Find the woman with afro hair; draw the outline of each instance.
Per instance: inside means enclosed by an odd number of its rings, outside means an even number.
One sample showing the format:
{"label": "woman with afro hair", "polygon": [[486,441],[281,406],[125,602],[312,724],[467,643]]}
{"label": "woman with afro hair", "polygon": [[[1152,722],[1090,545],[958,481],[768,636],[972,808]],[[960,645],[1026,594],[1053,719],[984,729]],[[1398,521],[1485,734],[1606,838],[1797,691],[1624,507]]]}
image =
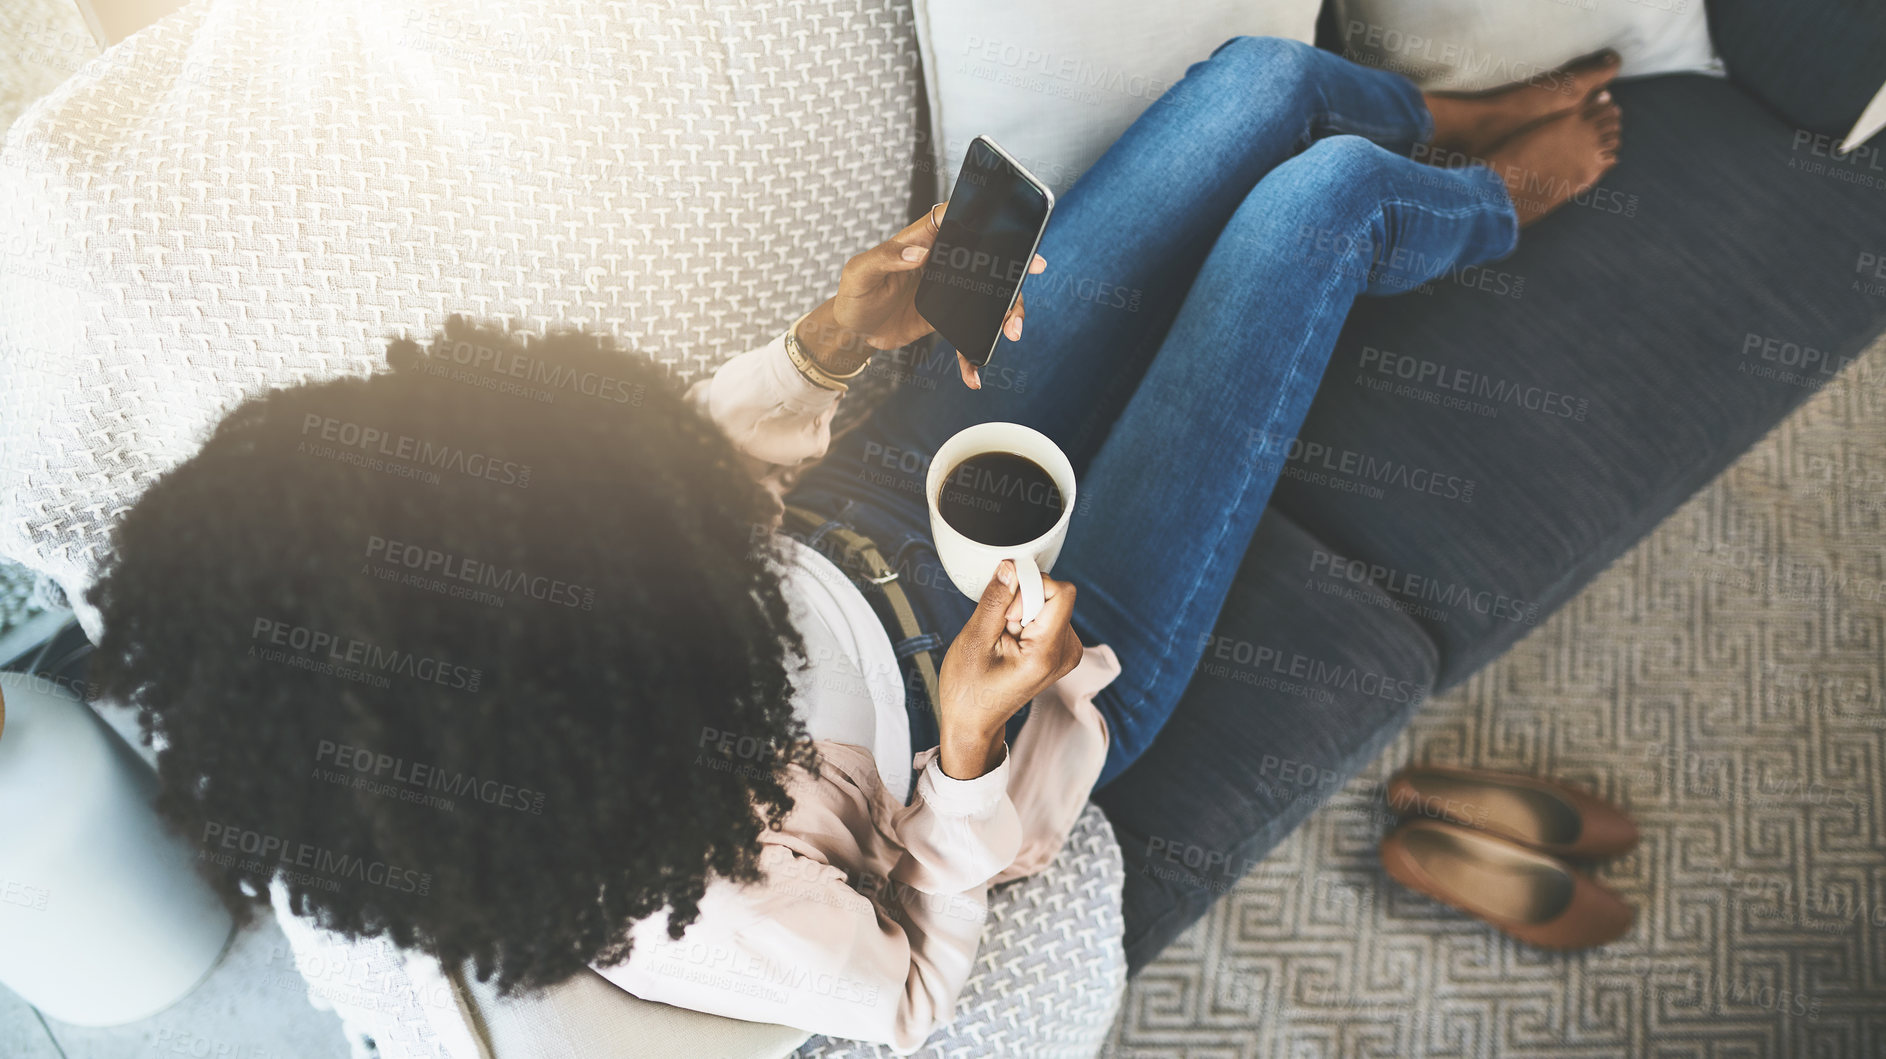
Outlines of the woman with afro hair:
{"label": "woman with afro hair", "polygon": [[[1186,688],[1354,297],[1395,294],[1512,251],[1519,228],[1594,183],[1616,156],[1618,113],[1602,87],[1617,67],[1609,57],[1475,100],[1422,95],[1405,80],[1287,41],[1238,38],[1193,67],[1066,195],[1031,267],[1029,325],[1018,303],[987,369],[942,355],[893,367],[902,383],[861,428],[831,437],[846,380],[930,332],[911,299],[943,207],[849,261],[833,296],[783,334],[683,391],[649,361],[579,332],[525,338],[456,318],[426,343],[393,341],[385,373],[281,389],[247,400],[122,518],[93,600],[105,629],[94,664],[97,690],[133,702],[160,753],[161,809],[197,843],[221,893],[239,909],[274,895],[298,916],[353,938],[383,937],[514,992],[552,985],[591,967],[638,997],[912,1050],[948,1018],[977,955],[989,886],[1047,865],[1088,798],[1144,753]],[[972,601],[951,587],[927,538],[926,458],[963,426],[998,419],[1038,428],[1070,454],[1081,497],[1040,616],[1024,627],[1011,563]],[[886,612],[885,573],[859,578],[857,537],[886,557],[920,633]],[[1476,163],[1444,170],[1409,159],[1422,146]]]}

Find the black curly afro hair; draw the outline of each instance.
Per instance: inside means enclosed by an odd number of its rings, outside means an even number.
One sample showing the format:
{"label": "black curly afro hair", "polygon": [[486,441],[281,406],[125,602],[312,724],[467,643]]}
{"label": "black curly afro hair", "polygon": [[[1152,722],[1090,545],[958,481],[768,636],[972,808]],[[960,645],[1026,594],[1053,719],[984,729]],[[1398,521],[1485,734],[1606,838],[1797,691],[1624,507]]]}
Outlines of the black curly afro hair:
{"label": "black curly afro hair", "polygon": [[384,935],[517,993],[626,957],[630,925],[667,907],[673,937],[694,920],[708,879],[755,880],[760,834],[790,811],[786,770],[818,765],[790,705],[788,671],[804,659],[781,595],[769,497],[741,470],[735,449],[656,364],[577,331],[527,338],[453,317],[426,349],[405,339],[389,346],[390,372],[273,390],[234,409],[195,456],[158,480],[116,526],[108,566],[89,596],[105,623],[93,670],[95,690],[137,706],[146,738],[160,749],[161,812],[193,840],[223,898],[242,916],[281,883],[294,912],[356,939]]}

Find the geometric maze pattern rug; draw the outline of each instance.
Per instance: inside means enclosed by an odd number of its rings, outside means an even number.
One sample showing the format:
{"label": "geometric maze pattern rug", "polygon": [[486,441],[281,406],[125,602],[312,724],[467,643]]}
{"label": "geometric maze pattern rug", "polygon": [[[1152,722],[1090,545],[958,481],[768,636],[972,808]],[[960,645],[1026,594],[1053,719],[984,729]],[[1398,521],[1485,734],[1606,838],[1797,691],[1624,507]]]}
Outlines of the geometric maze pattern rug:
{"label": "geometric maze pattern rug", "polygon": [[[1132,982],[1106,1054],[1117,1059],[1272,1059],[1478,1057],[1886,1057],[1886,343],[1853,365],[1512,651],[1451,693],[1432,699],[1400,738]],[[1382,782],[1411,759],[1555,776],[1623,804],[1644,833],[1639,849],[1594,871],[1639,910],[1630,933],[1606,948],[1568,955],[1529,948],[1386,879],[1374,848],[1387,829]]]}

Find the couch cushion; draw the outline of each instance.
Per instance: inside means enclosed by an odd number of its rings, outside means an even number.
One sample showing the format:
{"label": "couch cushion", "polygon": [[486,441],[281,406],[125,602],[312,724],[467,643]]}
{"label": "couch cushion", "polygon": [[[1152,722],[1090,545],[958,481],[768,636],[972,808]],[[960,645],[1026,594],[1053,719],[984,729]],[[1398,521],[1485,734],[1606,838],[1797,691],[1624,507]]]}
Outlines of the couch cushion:
{"label": "couch cushion", "polygon": [[1066,3],[1015,3],[1010,0],[914,0],[935,158],[936,198],[947,198],[970,141],[979,134],[991,137],[1058,193],[1064,192],[1127,127],[1194,63],[1233,35],[1278,36],[1311,41],[1321,0],[1192,0],[1182,5],[1153,5],[1134,0],[1086,0],[1077,11]]}
{"label": "couch cushion", "polygon": [[1886,4],[1872,0],[1708,0],[1707,11],[1713,37],[1732,80],[1801,128],[1826,136],[1844,136],[1869,100],[1886,84]]}
{"label": "couch cushion", "polygon": [[1620,77],[1637,77],[1676,72],[1721,72],[1700,0],[1575,0],[1571,3],[1515,3],[1510,0],[1331,0],[1337,49],[1352,61],[1401,73],[1428,90],[1479,91],[1546,74],[1574,59],[1610,46],[1621,55]]}
{"label": "couch cushion", "polygon": [[1273,506],[1261,520],[1203,656],[1176,710],[1146,753],[1094,797],[1114,824],[1126,870],[1124,897],[1128,965],[1135,973],[1200,916],[1310,813],[1360,770],[1401,730],[1427,695],[1437,666],[1435,648],[1390,596],[1371,585],[1304,576],[1303,570],[1342,564],[1324,545]]}
{"label": "couch cushion", "polygon": [[[1431,292],[1360,302],[1346,325],[1274,503],[1340,551],[1370,561],[1339,576],[1366,575],[1403,602],[1441,647],[1440,687],[1448,686],[1499,654],[1749,446],[1886,327],[1886,172],[1870,173],[1864,159],[1835,160],[1799,142],[1793,130],[1727,81],[1680,75],[1617,86],[1625,120],[1622,160],[1595,191],[1529,229],[1510,258],[1436,282]],[[1320,573],[1300,563],[1287,573],[1302,579]]]}

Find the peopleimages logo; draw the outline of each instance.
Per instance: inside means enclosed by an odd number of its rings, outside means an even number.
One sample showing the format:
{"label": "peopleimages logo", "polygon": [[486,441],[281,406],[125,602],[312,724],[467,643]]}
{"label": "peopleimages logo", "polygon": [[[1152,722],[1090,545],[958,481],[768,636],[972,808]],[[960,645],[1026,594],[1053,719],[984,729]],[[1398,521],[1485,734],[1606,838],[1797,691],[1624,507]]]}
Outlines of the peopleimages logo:
{"label": "peopleimages logo", "polygon": [[[640,405],[646,388],[621,379],[546,361],[525,352],[496,348],[458,339],[448,346],[442,345],[433,351],[426,363],[426,372],[487,388],[527,396],[542,403],[553,403],[558,393],[573,393],[617,404]],[[472,374],[452,373],[454,365]]]}
{"label": "peopleimages logo", "polygon": [[1376,500],[1384,496],[1382,484],[1472,504],[1476,481],[1391,459],[1373,456],[1297,437],[1285,438],[1257,430],[1261,458],[1276,465],[1293,464],[1298,466],[1280,466],[1281,475],[1316,484],[1339,486],[1345,481],[1356,487],[1352,490]]}
{"label": "peopleimages logo", "polygon": [[527,788],[490,779],[480,779],[477,775],[323,739],[317,743],[316,761],[355,773],[357,778],[364,777],[425,791],[472,798],[482,803],[542,816],[546,794]]}
{"label": "peopleimages logo", "polygon": [[1875,297],[1886,296],[1886,253],[1863,251],[1857,257],[1854,272],[1863,278],[1854,280],[1850,289]]}
{"label": "peopleimages logo", "polygon": [[531,466],[470,451],[457,446],[439,444],[318,413],[306,413],[301,432],[304,438],[312,435],[329,444],[356,451],[360,455],[392,459],[438,471],[491,481],[520,488],[527,488],[531,477]]}
{"label": "peopleimages logo", "polygon": [[1418,702],[1425,697],[1426,687],[1418,682],[1398,679],[1345,663],[1332,663],[1296,652],[1209,633],[1200,635],[1201,665],[1209,675],[1222,676],[1226,673],[1213,671],[1214,664],[1222,668],[1235,667],[1255,672],[1265,671],[1328,688],[1336,688],[1399,704]]}
{"label": "peopleimages logo", "polygon": [[[959,70],[1012,87],[1059,95],[1081,102],[1094,102],[1102,92],[1151,101],[1160,100],[1173,82],[1093,62],[1075,53],[1057,53],[1035,47],[971,35],[966,38]],[[991,68],[1005,68],[1014,72],[1010,77],[991,71],[978,73],[971,63],[987,64]]]}
{"label": "peopleimages logo", "polygon": [[1503,83],[1531,80],[1555,92],[1568,95],[1574,91],[1577,82],[1561,71],[1544,67],[1537,64],[1482,50],[1464,42],[1415,34],[1357,19],[1349,19],[1341,30],[1345,57],[1351,61],[1392,70],[1437,66],[1451,70],[1464,80]]}
{"label": "peopleimages logo", "polygon": [[1477,265],[1461,265],[1446,257],[1427,254],[1409,247],[1397,247],[1381,258],[1371,241],[1351,230],[1299,224],[1297,235],[1297,254],[1300,259],[1322,269],[1333,269],[1342,274],[1360,277],[1372,284],[1405,284],[1417,275],[1433,277],[1410,291],[1431,294],[1434,283],[1443,280],[1471,289],[1519,300],[1523,296],[1526,277]]}
{"label": "peopleimages logo", "polygon": [[1848,153],[1839,151],[1840,137],[1798,129],[1794,133],[1788,167],[1813,175],[1821,175],[1843,182],[1869,188],[1886,188],[1886,158],[1879,143],[1860,144]]}
{"label": "peopleimages logo", "polygon": [[1477,398],[1498,405],[1507,405],[1544,414],[1581,421],[1588,417],[1589,401],[1540,386],[1519,384],[1483,373],[1443,364],[1426,358],[1364,345],[1360,351],[1357,367],[1365,373],[1359,377],[1366,381],[1369,373],[1407,382],[1415,387],[1424,386]]}
{"label": "peopleimages logo", "polygon": [[[366,682],[386,688],[385,675],[406,676],[457,690],[477,691],[481,680],[481,670],[376,645],[369,642],[265,617],[255,618],[250,638],[265,646],[250,645],[250,655],[326,674],[358,679],[356,675],[376,678]],[[289,655],[279,648],[291,649],[297,654]]]}
{"label": "peopleimages logo", "polygon": [[271,872],[279,866],[288,878],[337,892],[339,880],[359,882],[417,896],[428,896],[432,880],[430,874],[374,861],[300,841],[292,841],[244,827],[209,821],[204,826],[200,858],[222,866],[255,872]]}
{"label": "peopleimages logo", "polygon": [[[1816,386],[1832,378],[1854,361],[1855,357],[1842,355],[1780,338],[1749,332],[1744,337],[1738,371],[1758,377],[1776,379],[1801,385]],[[1766,364],[1754,364],[1754,360],[1766,361]]]}
{"label": "peopleimages logo", "polygon": [[367,539],[366,558],[420,575],[433,576],[574,609],[592,610],[595,596],[593,589],[541,575],[533,575],[519,569],[502,567],[435,549],[371,535]]}
{"label": "peopleimages logo", "polygon": [[1540,603],[1526,601],[1488,590],[1478,590],[1449,581],[1401,571],[1381,564],[1349,559],[1318,549],[1313,551],[1309,567],[1311,572],[1356,584],[1371,583],[1390,594],[1517,623],[1535,624],[1539,621]]}

